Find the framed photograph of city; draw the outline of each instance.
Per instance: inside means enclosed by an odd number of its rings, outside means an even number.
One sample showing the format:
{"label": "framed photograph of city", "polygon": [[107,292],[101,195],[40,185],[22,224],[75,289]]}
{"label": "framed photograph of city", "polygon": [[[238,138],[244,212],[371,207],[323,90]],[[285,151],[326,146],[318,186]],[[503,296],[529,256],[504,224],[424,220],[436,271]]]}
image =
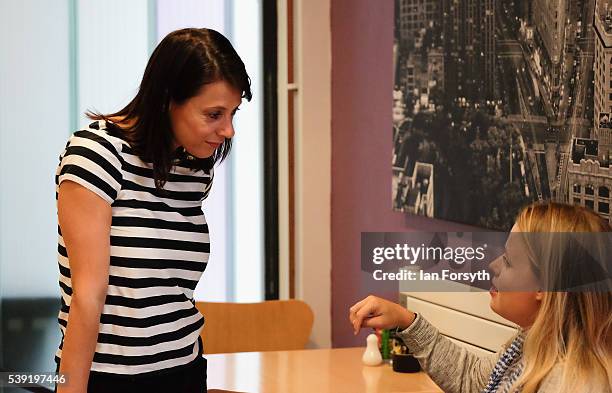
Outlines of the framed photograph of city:
{"label": "framed photograph of city", "polygon": [[612,0],[395,0],[393,121],[392,204],[394,210],[464,223],[497,230],[510,230],[519,208],[532,201],[551,200],[583,205],[612,221],[610,211],[612,179]]}

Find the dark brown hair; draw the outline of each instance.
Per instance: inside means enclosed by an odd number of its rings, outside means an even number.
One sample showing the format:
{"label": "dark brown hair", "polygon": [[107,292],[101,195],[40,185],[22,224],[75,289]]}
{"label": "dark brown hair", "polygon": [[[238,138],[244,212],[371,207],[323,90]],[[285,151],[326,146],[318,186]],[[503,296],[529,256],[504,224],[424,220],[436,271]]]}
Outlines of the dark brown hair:
{"label": "dark brown hair", "polygon": [[[195,96],[203,85],[222,80],[227,82],[241,92],[241,97],[251,101],[250,79],[246,71],[244,64],[227,38],[215,30],[203,28],[187,28],[172,32],[165,37],[154,50],[147,64],[138,92],[128,105],[115,113],[105,114],[88,111],[85,115],[94,120],[110,120],[110,118],[120,118],[123,123],[130,124],[130,128],[122,128],[122,133],[133,149],[144,161],[152,163],[156,188],[163,188],[172,167],[174,152],[171,147],[173,138],[168,111],[170,101],[180,105],[186,100]],[[226,139],[209,160],[195,160],[195,169],[201,169],[226,159],[231,147],[231,139]]]}

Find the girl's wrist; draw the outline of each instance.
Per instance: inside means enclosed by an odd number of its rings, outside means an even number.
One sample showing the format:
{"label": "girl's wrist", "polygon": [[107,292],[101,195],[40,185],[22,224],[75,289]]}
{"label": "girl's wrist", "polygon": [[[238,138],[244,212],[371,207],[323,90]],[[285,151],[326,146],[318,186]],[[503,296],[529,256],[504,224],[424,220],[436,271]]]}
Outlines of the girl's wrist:
{"label": "girl's wrist", "polygon": [[401,320],[399,325],[398,326],[398,330],[402,331],[406,329],[410,326],[411,326],[414,321],[416,318],[416,314],[408,310],[404,309],[403,308],[402,316],[402,320]]}

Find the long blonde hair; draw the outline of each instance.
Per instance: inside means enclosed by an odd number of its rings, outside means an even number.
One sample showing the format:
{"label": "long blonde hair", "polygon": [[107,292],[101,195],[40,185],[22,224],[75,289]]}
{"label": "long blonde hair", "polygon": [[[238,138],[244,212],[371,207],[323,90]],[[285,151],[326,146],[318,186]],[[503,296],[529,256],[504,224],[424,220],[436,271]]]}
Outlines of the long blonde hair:
{"label": "long blonde hair", "polygon": [[[541,386],[545,378],[552,372],[560,372],[559,392],[576,393],[612,392],[612,291],[583,291],[561,292],[548,291],[543,293],[543,298],[533,325],[527,330],[523,351],[524,371],[514,386],[519,387],[522,393],[535,393]],[[582,207],[549,202],[530,205],[521,211],[517,219],[518,229],[523,232],[612,232],[610,225],[596,214]],[[538,271],[548,261],[531,261],[536,265],[534,270]],[[557,242],[556,248],[567,248],[573,245]],[[565,253],[557,250],[556,255],[572,255],[572,252]],[[602,244],[609,249],[611,244]],[[592,244],[593,248],[603,245]],[[600,236],[593,239],[605,239]]]}

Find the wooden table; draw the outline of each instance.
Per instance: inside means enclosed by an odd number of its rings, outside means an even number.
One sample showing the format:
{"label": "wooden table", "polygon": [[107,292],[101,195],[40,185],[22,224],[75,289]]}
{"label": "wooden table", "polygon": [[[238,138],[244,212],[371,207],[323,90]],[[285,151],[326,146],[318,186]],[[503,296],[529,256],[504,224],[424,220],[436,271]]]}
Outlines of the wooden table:
{"label": "wooden table", "polygon": [[341,349],[326,349],[226,354],[205,355],[208,361],[208,388],[244,392],[270,392],[295,393],[302,392],[325,393],[357,393],[361,392],[372,393],[400,392],[439,393],[443,391],[424,373],[398,373],[393,371],[390,365],[385,363],[377,367],[366,367],[360,361],[365,348],[345,348]]}

